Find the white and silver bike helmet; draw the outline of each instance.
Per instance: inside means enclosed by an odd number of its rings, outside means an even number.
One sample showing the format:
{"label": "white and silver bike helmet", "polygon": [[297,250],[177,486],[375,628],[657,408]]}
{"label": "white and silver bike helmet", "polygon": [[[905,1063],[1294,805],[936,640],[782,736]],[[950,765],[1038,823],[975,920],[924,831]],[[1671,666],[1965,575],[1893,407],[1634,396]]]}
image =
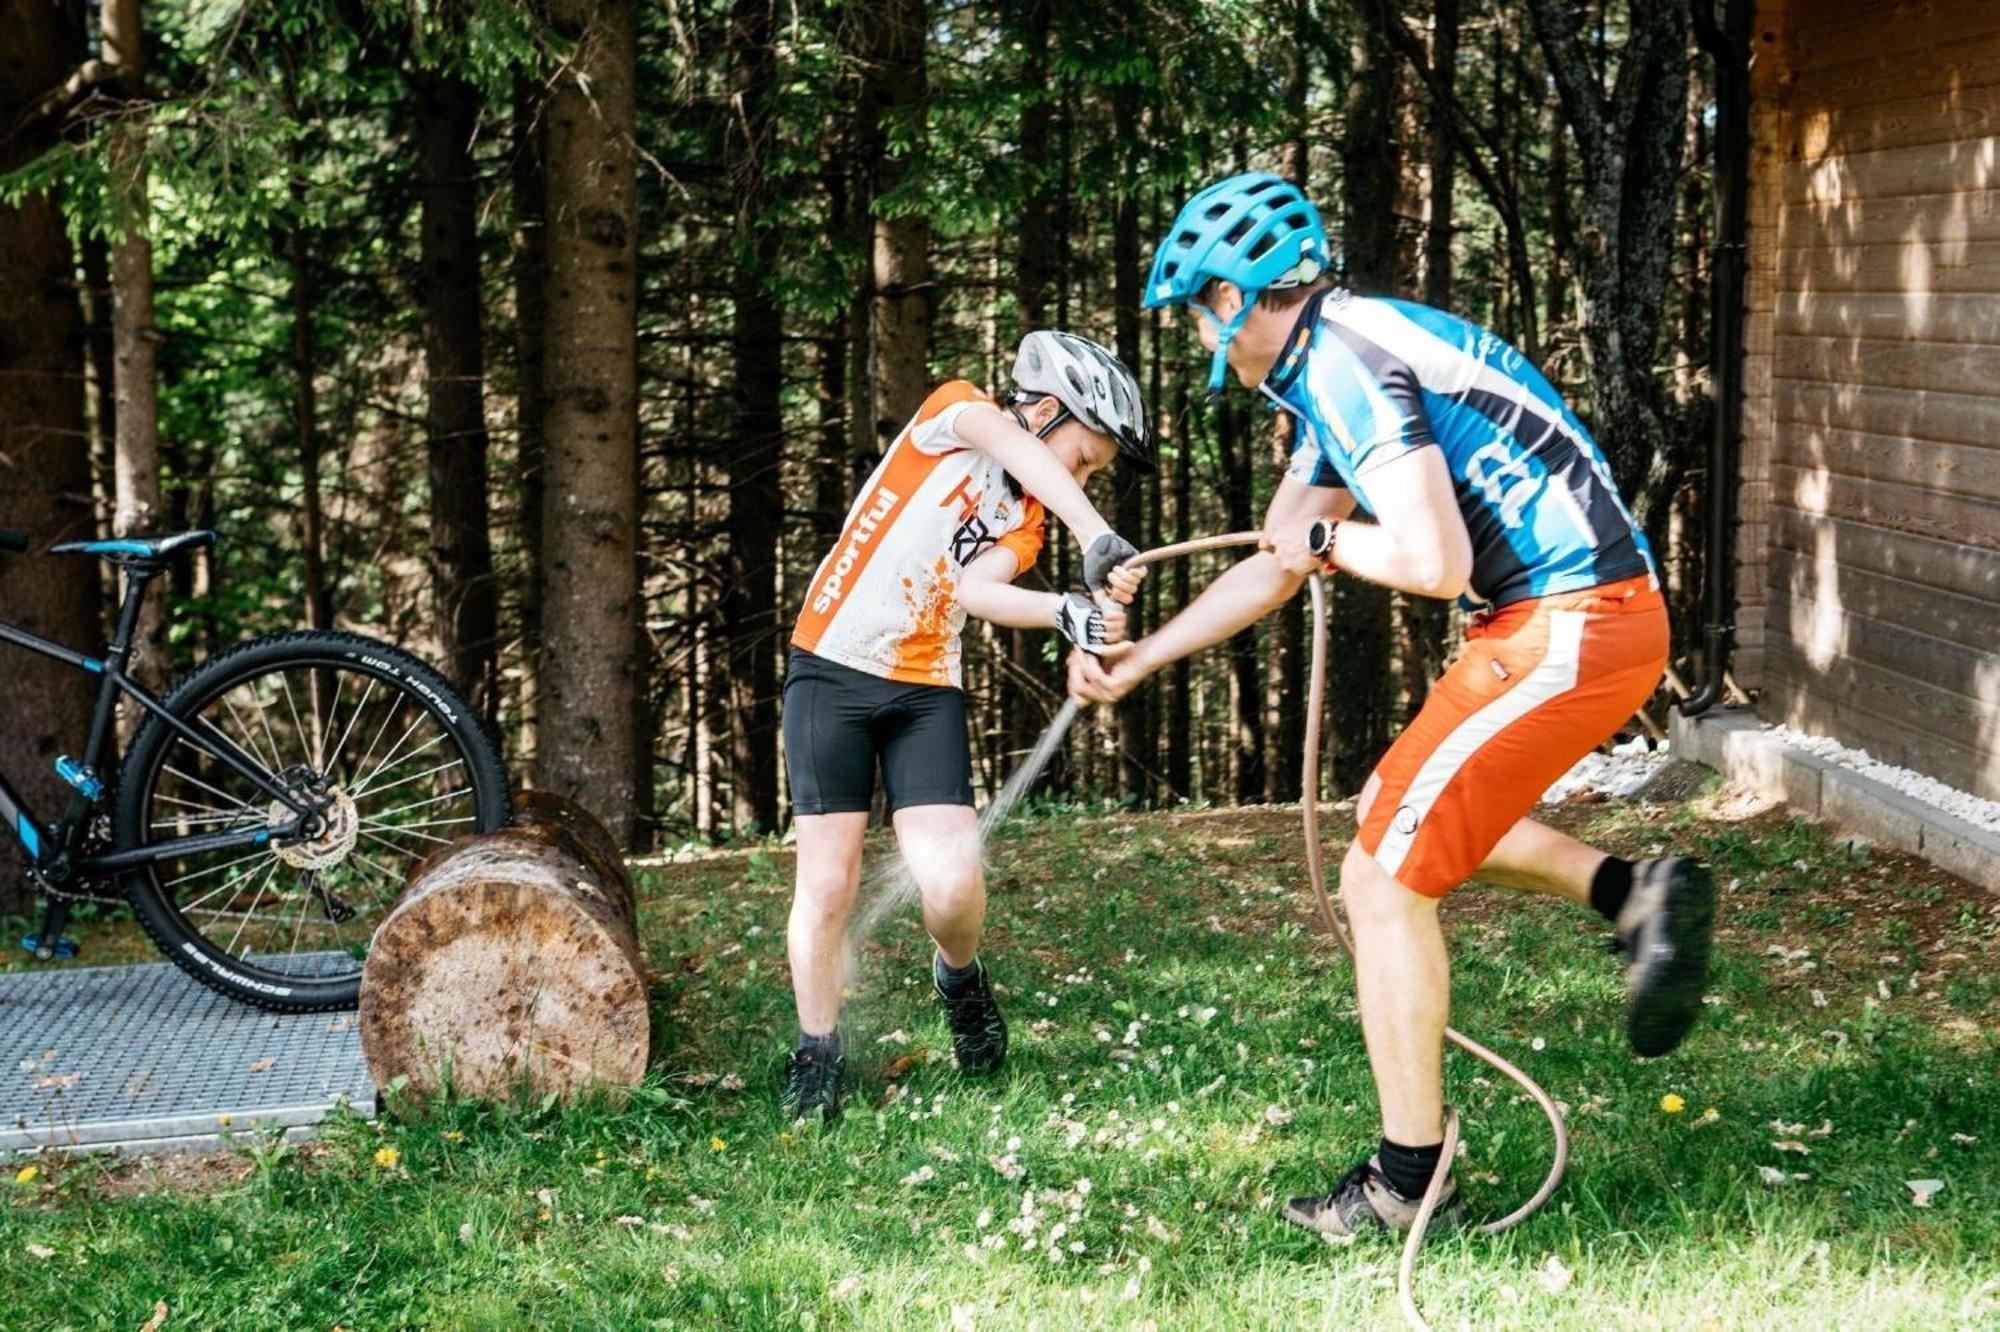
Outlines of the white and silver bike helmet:
{"label": "white and silver bike helmet", "polygon": [[[1069,416],[1116,441],[1121,455],[1144,473],[1155,469],[1151,432],[1138,381],[1112,351],[1090,340],[1067,332],[1041,330],[1028,334],[1019,345],[1013,375],[1018,392],[1056,396]],[[1043,433],[1060,422],[1060,415]]]}

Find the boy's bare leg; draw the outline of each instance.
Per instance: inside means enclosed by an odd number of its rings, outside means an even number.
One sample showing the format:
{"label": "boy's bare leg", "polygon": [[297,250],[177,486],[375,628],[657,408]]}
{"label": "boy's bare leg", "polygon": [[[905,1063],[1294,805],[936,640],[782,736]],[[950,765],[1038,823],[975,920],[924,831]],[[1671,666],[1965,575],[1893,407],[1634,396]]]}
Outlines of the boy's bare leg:
{"label": "boy's bare leg", "polygon": [[977,813],[968,805],[914,805],[897,810],[892,819],[902,856],[920,892],[925,924],[946,964],[954,968],[968,967],[976,956],[987,907]]}
{"label": "boy's bare leg", "polygon": [[788,950],[800,1030],[816,1037],[831,1034],[837,1025],[844,981],[846,925],[859,887],[863,842],[869,815],[864,811],[797,817],[797,874],[794,900],[788,924]]}
{"label": "boy's bare leg", "polygon": [[1562,897],[1589,906],[1591,881],[1608,854],[1533,819],[1523,818],[1512,826],[1473,875],[1484,882],[1536,893]]}
{"label": "boy's bare leg", "polygon": [[1396,1143],[1420,1147],[1442,1139],[1442,1050],[1449,1009],[1449,965],[1435,900],[1415,893],[1384,871],[1373,857],[1351,846],[1341,865],[1340,892],[1356,945],[1355,968],[1361,1020],[1382,1113],[1384,1136]]}

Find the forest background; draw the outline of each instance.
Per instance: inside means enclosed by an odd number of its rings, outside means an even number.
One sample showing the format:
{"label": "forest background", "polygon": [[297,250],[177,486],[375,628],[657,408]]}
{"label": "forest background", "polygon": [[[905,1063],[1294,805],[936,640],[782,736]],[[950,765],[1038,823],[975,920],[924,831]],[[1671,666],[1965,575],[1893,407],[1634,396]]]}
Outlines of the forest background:
{"label": "forest background", "polygon": [[[932,384],[953,376],[1000,388],[1024,330],[1065,327],[1109,343],[1142,377],[1161,440],[1160,473],[1099,482],[1098,503],[1139,546],[1255,526],[1291,444],[1288,424],[1239,390],[1210,400],[1193,324],[1140,309],[1144,264],[1182,199],[1221,174],[1269,168],[1301,182],[1322,206],[1353,289],[1420,299],[1480,321],[1539,363],[1596,432],[1662,559],[1682,649],[1697,639],[1712,243],[1707,0],[1124,0],[1103,4],[913,0],[283,0],[0,0],[0,520],[41,540],[208,525],[224,542],[183,569],[145,630],[139,669],[155,683],[242,636],[310,624],[376,633],[438,661],[500,728],[519,779],[578,795],[636,848],[743,837],[783,827],[778,714],[785,643],[810,571],[836,535],[856,487]],[[1302,770],[1305,620],[1297,604],[1075,729],[1052,779],[1063,796],[1145,804],[1295,800]],[[1455,630],[1447,608],[1336,579],[1327,793],[1351,792],[1422,696]],[[1054,636],[969,628],[967,683],[979,784],[994,790],[1061,703]],[[81,647],[103,641],[114,590],[87,562],[15,559],[0,569],[8,617]],[[15,708],[0,736],[0,771],[41,774],[88,722],[82,677],[10,659]],[[1213,571],[1178,563],[1147,583],[1139,626],[1159,624]],[[1075,544],[1054,531],[1034,582],[1075,584]]]}

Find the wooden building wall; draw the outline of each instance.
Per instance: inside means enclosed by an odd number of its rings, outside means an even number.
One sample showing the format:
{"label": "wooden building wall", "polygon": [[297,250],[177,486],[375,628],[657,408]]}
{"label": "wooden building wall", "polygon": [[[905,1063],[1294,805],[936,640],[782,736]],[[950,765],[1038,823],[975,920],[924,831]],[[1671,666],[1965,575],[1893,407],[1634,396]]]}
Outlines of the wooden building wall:
{"label": "wooden building wall", "polygon": [[1992,798],[2000,798],[2000,4],[1985,0],[1766,0],[1757,27],[1739,574],[1739,682],[1761,691],[1760,711]]}

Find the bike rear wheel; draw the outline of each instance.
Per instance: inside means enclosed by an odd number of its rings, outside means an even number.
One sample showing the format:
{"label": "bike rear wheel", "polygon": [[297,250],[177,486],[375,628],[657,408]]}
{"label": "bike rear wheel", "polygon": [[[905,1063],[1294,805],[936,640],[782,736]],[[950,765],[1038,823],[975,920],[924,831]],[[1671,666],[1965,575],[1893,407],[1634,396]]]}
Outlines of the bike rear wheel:
{"label": "bike rear wheel", "polygon": [[[167,857],[126,873],[125,886],[137,916],[164,953],[202,983],[240,1000],[276,1011],[307,1012],[354,1007],[368,943],[420,859],[457,836],[500,828],[510,815],[505,769],[486,726],[444,678],[405,652],[359,636],[330,632],[303,632],[252,641],[213,658],[176,685],[161,702],[182,723],[205,722],[237,745],[293,796],[320,807],[325,826],[315,838]],[[121,771],[114,816],[115,843],[122,851],[205,833],[285,826],[292,813],[249,780],[149,712],[136,734]]]}

